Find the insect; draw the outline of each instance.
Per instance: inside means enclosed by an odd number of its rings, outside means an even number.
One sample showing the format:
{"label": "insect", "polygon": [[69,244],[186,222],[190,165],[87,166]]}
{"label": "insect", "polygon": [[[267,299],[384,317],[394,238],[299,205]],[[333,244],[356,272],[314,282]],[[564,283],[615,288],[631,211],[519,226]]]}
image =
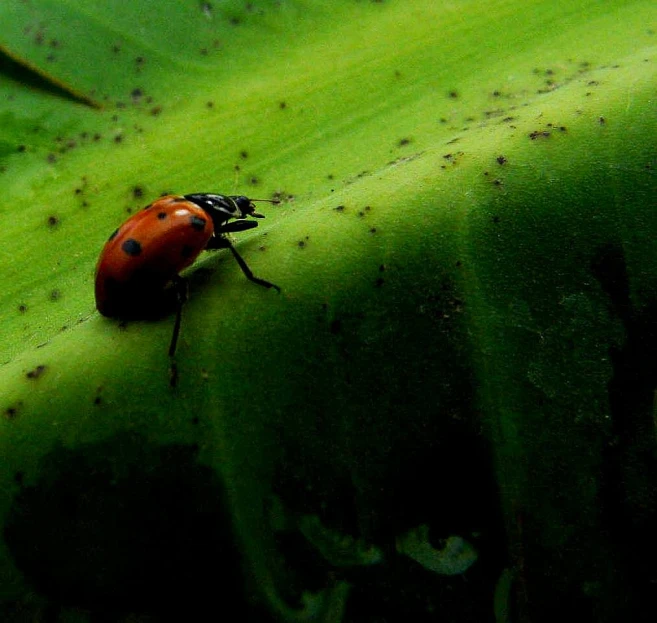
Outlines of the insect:
{"label": "insect", "polygon": [[200,193],[196,194],[163,196],[129,218],[111,234],[102,251],[96,268],[95,295],[97,309],[103,316],[121,318],[142,318],[162,315],[163,311],[175,305],[176,317],[168,355],[175,355],[181,324],[182,308],[187,296],[186,280],[179,273],[193,263],[203,250],[226,248],[230,250],[247,279],[266,288],[280,289],[277,285],[255,276],[226,235],[258,227],[257,221],[246,220],[247,217],[264,218],[255,208],[253,201],[279,202],[274,200],[250,199],[244,196],[230,196]]}

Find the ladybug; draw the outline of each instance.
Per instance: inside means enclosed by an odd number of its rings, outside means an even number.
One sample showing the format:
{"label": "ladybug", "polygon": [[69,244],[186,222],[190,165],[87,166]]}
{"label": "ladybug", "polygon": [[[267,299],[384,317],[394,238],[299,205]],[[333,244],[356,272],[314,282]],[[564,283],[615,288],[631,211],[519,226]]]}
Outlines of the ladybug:
{"label": "ladybug", "polygon": [[273,200],[253,200],[246,197],[199,193],[195,194],[162,196],[128,219],[111,234],[102,251],[96,268],[95,287],[96,307],[103,316],[118,318],[141,318],[158,315],[168,306],[175,304],[176,317],[168,355],[174,357],[180,329],[182,307],[186,299],[186,283],[179,273],[192,264],[203,250],[226,248],[230,250],[247,279],[259,285],[281,291],[278,286],[254,275],[226,235],[258,227],[257,221],[244,220],[248,217],[265,218],[255,208],[253,201],[280,202]]}

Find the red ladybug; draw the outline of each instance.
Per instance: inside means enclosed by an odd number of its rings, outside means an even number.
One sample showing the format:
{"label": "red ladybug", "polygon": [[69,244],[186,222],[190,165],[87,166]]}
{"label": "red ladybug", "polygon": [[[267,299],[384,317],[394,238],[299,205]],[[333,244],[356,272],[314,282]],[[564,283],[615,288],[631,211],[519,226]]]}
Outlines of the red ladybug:
{"label": "red ladybug", "polygon": [[243,220],[248,217],[265,218],[255,211],[254,201],[279,202],[268,200],[252,200],[244,196],[227,196],[215,194],[191,194],[182,196],[172,195],[163,196],[129,218],[110,236],[101,253],[96,269],[95,290],[96,305],[99,312],[108,317],[131,318],[157,315],[168,304],[175,302],[177,313],[169,351],[171,357],[175,354],[180,326],[182,306],[186,298],[186,283],[179,273],[192,264],[203,250],[229,248],[246,277],[256,284],[281,291],[279,287],[254,275],[225,234],[243,231],[257,227],[258,222]]}

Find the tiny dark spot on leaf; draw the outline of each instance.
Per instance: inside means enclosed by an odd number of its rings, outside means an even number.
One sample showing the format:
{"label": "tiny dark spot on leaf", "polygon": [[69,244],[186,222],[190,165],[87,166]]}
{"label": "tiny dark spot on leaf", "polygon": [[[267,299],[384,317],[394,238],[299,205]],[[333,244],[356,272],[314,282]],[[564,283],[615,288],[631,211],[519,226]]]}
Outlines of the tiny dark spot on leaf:
{"label": "tiny dark spot on leaf", "polygon": [[27,372],[26,374],[26,378],[31,379],[37,379],[41,377],[45,372],[48,367],[42,364]]}
{"label": "tiny dark spot on leaf", "polygon": [[5,415],[6,419],[10,420],[14,420],[17,416],[19,411],[19,409],[18,405],[11,405],[5,409]]}

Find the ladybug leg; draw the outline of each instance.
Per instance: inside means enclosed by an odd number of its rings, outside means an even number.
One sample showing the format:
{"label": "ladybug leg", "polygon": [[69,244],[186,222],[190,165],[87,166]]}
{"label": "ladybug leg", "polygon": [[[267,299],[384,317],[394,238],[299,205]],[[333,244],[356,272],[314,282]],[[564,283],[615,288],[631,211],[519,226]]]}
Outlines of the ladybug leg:
{"label": "ladybug leg", "polygon": [[[215,229],[216,234],[232,233],[240,232],[255,228],[258,226],[258,223],[254,221],[241,220],[237,220],[226,223]],[[216,235],[215,238],[220,238],[220,235]]]}
{"label": "ladybug leg", "polygon": [[176,317],[173,331],[169,349],[169,357],[172,358],[175,354],[180,330],[183,306],[187,299],[188,290],[187,287],[187,281],[178,275],[176,275],[173,280],[173,286],[176,291]]}
{"label": "ladybug leg", "polygon": [[279,292],[281,291],[280,287],[263,279],[254,276],[251,270],[232,244],[225,238],[225,246],[229,248],[241,269],[247,279],[257,284],[267,288],[273,288]]}
{"label": "ladybug leg", "polygon": [[[212,237],[206,248],[209,249],[218,249],[229,248],[245,276],[251,281],[266,288],[273,288],[279,292],[281,291],[280,287],[263,279],[254,276],[251,270],[232,244],[229,239],[221,235]],[[239,221],[227,224],[227,226],[234,225],[243,227],[240,229],[232,229],[226,230],[225,226],[221,228],[220,233],[239,231],[252,228],[246,225],[257,226],[257,223],[246,221]]]}

